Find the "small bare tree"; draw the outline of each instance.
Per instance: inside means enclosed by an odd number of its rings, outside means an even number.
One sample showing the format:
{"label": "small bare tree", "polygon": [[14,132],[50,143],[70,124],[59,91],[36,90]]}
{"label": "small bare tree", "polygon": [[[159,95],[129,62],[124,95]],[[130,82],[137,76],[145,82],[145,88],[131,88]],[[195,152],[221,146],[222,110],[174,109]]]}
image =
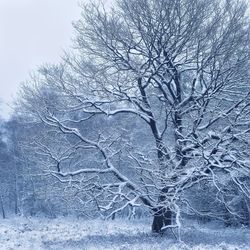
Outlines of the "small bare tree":
{"label": "small bare tree", "polygon": [[[249,21],[246,14],[247,6],[243,0],[117,0],[112,8],[107,9],[100,3],[83,6],[82,19],[74,24],[77,34],[75,41],[75,50],[64,58],[64,62],[58,66],[47,66],[41,69],[39,78],[34,78],[35,87],[26,86],[23,90],[22,106],[53,131],[55,140],[61,141],[64,151],[43,139],[36,144],[51,161],[49,172],[62,182],[70,183],[80,190],[85,190],[84,204],[95,203],[101,211],[108,211],[110,216],[128,207],[145,206],[154,214],[153,231],[159,232],[168,227],[180,226],[180,211],[183,204],[190,205],[183,195],[189,188],[204,181],[212,183],[222,197],[229,181],[233,182],[242,194],[249,198],[249,134],[250,90],[249,86],[250,44]],[[127,128],[130,123],[135,127]],[[88,127],[88,134],[84,128]]]}

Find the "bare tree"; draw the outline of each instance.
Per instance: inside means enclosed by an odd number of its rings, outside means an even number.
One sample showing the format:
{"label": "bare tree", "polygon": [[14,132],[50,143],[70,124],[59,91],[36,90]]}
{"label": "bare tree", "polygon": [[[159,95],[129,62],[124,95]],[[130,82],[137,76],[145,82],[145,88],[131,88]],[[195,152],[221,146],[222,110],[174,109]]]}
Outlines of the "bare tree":
{"label": "bare tree", "polygon": [[[212,182],[218,193],[218,197],[222,197],[230,180],[249,199],[249,100],[249,82],[250,42],[249,21],[246,14],[247,6],[244,1],[220,0],[117,0],[113,8],[106,9],[101,3],[83,6],[82,19],[74,24],[77,34],[75,41],[75,50],[64,58],[64,62],[58,66],[47,66],[42,68],[39,77],[31,80],[36,84],[32,87],[26,86],[23,90],[22,106],[54,132],[54,139],[63,142],[64,150],[53,147],[44,140],[36,144],[50,160],[48,171],[62,182],[70,183],[80,190],[85,190],[86,197],[81,200],[84,204],[95,203],[100,211],[105,211],[110,216],[128,207],[145,206],[154,214],[153,231],[159,232],[168,227],[180,226],[180,212],[183,205],[190,206],[190,202],[184,196],[185,191],[197,184],[206,181]],[[125,128],[130,122],[135,128]],[[135,133],[141,130],[141,137]],[[88,133],[83,129],[85,125],[88,129]],[[221,202],[225,204],[225,199],[221,198]]]}

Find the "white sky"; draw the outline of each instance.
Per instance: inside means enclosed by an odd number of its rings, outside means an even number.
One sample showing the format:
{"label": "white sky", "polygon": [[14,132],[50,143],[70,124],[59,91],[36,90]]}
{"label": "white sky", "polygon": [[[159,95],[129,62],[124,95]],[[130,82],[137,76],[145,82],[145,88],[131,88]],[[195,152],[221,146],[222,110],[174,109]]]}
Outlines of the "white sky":
{"label": "white sky", "polygon": [[59,61],[62,54],[62,50],[67,48],[71,45],[71,41],[73,29],[71,24],[73,20],[79,19],[81,10],[78,6],[79,0],[0,0],[0,100],[6,104],[0,106],[0,116],[7,116],[11,109],[7,105],[11,105],[11,101],[17,92],[21,82],[28,78],[30,72],[37,69],[38,66],[44,63],[54,63]]}

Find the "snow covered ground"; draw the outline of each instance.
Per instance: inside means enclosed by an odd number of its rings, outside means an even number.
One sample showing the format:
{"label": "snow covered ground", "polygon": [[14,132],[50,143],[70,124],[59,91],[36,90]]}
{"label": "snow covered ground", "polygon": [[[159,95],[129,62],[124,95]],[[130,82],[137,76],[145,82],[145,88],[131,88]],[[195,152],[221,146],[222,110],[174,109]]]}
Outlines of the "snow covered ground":
{"label": "snow covered ground", "polygon": [[204,249],[208,250],[217,249],[225,250],[250,249],[250,233],[249,229],[243,228],[240,229],[224,228],[218,225],[199,225],[196,223],[188,223],[182,231],[182,237],[183,243],[178,243],[170,231],[163,236],[153,235],[150,231],[150,220],[134,220],[130,221],[121,219],[112,221],[90,220],[71,218],[43,219],[39,218],[24,218],[16,217],[11,219],[1,220],[0,229],[0,250],[11,250],[21,249],[25,250],[54,249],[60,250],[77,249],[127,249],[131,250],[136,249],[150,250],[157,249],[170,249],[174,250],[199,249]]}

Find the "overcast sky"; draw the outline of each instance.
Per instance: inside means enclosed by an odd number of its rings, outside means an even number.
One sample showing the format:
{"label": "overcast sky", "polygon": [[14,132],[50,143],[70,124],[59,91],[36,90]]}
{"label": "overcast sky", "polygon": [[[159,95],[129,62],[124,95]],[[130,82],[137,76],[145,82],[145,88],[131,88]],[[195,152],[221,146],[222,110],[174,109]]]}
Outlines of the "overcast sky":
{"label": "overcast sky", "polygon": [[81,10],[78,6],[79,0],[0,0],[0,98],[6,105],[0,105],[1,110],[0,114],[5,116],[9,113],[9,109],[6,103],[11,104],[11,101],[17,92],[21,82],[28,78],[29,72],[36,69],[40,65],[47,62],[55,63],[59,61],[63,49],[67,49],[71,45],[71,41],[73,29],[71,24],[73,20],[79,19]]}

